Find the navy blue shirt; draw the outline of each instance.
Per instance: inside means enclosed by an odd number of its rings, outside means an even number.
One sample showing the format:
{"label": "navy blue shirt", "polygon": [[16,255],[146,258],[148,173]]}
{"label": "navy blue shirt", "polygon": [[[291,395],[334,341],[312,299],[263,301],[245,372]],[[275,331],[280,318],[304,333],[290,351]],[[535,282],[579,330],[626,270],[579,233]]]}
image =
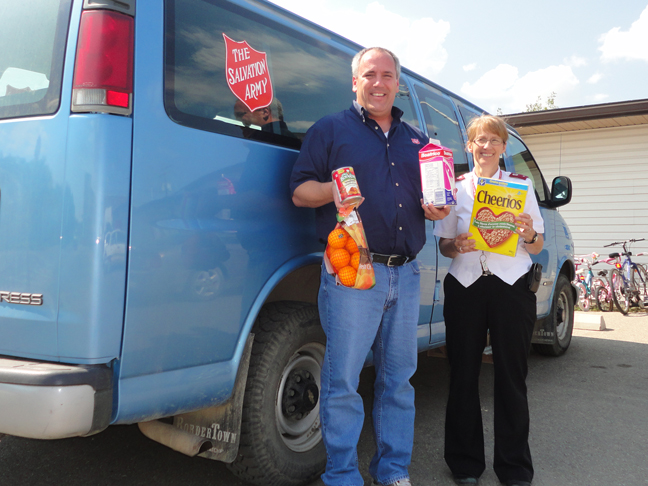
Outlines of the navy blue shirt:
{"label": "navy blue shirt", "polygon": [[[362,220],[370,252],[392,255],[416,256],[426,242],[424,213],[420,201],[422,197],[418,153],[427,143],[427,137],[418,129],[400,120],[403,112],[396,107],[392,108],[393,121],[387,138],[377,123],[367,116],[367,111],[355,101],[350,109],[324,117],[314,124],[307,132],[291,176],[290,185],[292,194],[299,185],[307,181],[328,182],[332,181],[332,171],[342,167],[353,167],[364,201],[358,210]],[[317,236],[324,242],[336,223],[336,208],[333,202],[316,209]]]}

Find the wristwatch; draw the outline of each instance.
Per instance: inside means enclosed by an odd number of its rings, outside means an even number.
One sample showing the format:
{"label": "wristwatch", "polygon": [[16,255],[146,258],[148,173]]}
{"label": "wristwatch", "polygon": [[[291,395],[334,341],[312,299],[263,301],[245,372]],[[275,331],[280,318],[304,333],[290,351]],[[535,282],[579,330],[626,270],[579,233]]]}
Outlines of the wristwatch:
{"label": "wristwatch", "polygon": [[538,234],[536,231],[531,241],[528,241],[524,240],[524,243],[528,245],[536,242],[538,238]]}

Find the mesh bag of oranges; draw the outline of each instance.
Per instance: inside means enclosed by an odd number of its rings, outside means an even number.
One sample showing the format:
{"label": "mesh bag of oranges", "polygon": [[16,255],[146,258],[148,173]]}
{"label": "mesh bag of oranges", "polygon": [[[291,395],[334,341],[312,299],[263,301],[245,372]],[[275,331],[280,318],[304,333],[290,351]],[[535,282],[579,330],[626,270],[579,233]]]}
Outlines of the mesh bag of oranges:
{"label": "mesh bag of oranges", "polygon": [[331,274],[335,274],[337,283],[354,289],[371,289],[375,284],[375,276],[362,223],[357,212],[353,210],[349,215],[337,223],[336,227],[329,235],[324,260],[327,270]]}

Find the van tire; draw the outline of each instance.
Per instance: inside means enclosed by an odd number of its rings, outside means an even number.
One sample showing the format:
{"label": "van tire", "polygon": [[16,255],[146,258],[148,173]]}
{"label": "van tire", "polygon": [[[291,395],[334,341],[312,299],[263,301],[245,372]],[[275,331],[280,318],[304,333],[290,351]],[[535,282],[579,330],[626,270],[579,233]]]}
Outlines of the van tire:
{"label": "van tire", "polygon": [[[228,467],[235,475],[253,484],[268,486],[300,486],[312,483],[323,472],[326,460],[325,448],[322,441],[319,414],[320,371],[324,356],[326,338],[320,324],[318,311],[315,305],[296,302],[274,302],[263,307],[253,327],[255,337],[251,355],[242,414],[240,444],[237,458]],[[291,401],[301,396],[303,401]],[[287,413],[287,406],[292,410],[293,414]]]}
{"label": "van tire", "polygon": [[540,354],[548,356],[560,356],[566,352],[571,342],[574,322],[574,291],[567,277],[563,274],[559,274],[557,281],[550,315],[548,317],[550,324],[550,328],[554,334],[554,342],[551,344],[533,344],[533,349]]}

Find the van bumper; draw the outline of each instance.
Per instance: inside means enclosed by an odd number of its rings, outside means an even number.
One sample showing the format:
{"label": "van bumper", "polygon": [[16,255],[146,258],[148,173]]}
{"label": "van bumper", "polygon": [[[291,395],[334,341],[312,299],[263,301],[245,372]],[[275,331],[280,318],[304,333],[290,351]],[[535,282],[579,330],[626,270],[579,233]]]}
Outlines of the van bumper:
{"label": "van bumper", "polygon": [[0,356],[0,433],[23,437],[39,439],[55,439],[88,435],[103,430],[109,425],[112,411],[112,369],[105,365],[72,365],[24,360]]}

